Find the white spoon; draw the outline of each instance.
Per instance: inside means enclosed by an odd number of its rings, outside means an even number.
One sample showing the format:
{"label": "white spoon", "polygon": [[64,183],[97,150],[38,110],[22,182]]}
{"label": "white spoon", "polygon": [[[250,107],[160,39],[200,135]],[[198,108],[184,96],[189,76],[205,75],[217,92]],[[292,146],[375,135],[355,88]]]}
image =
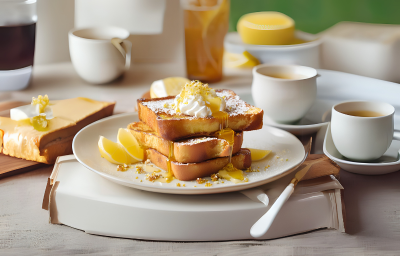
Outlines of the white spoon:
{"label": "white spoon", "polygon": [[305,147],[305,155],[300,165],[296,170],[299,170],[288,186],[285,189],[278,198],[268,211],[251,227],[250,232],[251,235],[256,238],[263,236],[267,232],[283,205],[288,199],[293,192],[294,188],[297,184],[305,175],[312,165],[312,163],[305,165],[301,164],[306,160],[310,152],[312,143],[312,137]]}

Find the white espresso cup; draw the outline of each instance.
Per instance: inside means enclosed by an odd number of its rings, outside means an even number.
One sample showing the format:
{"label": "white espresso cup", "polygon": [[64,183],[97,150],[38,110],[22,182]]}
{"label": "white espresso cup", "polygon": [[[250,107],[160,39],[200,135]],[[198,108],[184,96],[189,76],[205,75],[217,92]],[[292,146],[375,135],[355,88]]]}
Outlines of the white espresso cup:
{"label": "white espresso cup", "polygon": [[275,65],[263,64],[253,68],[252,96],[256,106],[262,108],[265,114],[270,117],[273,121],[280,123],[293,123],[301,119],[311,107],[315,101],[317,90],[316,82],[317,72],[314,68],[295,65]]}
{"label": "white espresso cup", "polygon": [[100,84],[107,83],[117,78],[129,69],[131,60],[131,51],[132,45],[130,41],[126,40],[130,35],[129,31],[122,28],[107,26],[102,27],[98,27],[78,29],[72,29],[69,33],[69,47],[71,59],[74,67],[80,77],[89,83]]}
{"label": "white espresso cup", "polygon": [[332,107],[331,130],[333,141],[338,151],[347,158],[357,161],[369,161],[377,159],[384,154],[391,144],[393,138],[394,126],[394,116],[395,108],[391,105],[387,103],[364,101],[352,101],[338,104]]}

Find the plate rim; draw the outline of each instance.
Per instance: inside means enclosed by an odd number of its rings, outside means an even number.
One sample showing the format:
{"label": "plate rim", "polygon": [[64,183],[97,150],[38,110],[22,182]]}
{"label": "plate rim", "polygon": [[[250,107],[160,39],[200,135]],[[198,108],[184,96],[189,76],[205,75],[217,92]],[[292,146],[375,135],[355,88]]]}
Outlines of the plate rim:
{"label": "plate rim", "polygon": [[[202,187],[193,188],[189,187],[179,187],[163,188],[151,185],[143,184],[134,184],[130,182],[99,171],[89,166],[82,161],[77,154],[75,149],[77,140],[82,132],[99,123],[107,121],[111,119],[119,118],[123,118],[127,116],[136,116],[139,114],[136,112],[131,112],[114,115],[99,120],[82,128],[74,137],[72,144],[73,153],[78,162],[88,169],[103,177],[116,183],[124,186],[146,191],[154,192],[158,193],[190,195],[209,194],[225,193],[239,191],[260,186],[274,181],[280,178],[289,174],[293,171],[300,165],[301,159],[297,162],[292,165],[286,170],[278,175],[271,177],[266,183],[264,179],[260,180],[249,183],[235,184],[230,185],[223,187],[212,188],[208,187],[206,189]],[[274,127],[267,126],[268,129],[275,129],[286,134],[286,136],[292,137],[296,140],[302,145],[301,141],[295,136],[287,131]],[[305,151],[302,147],[302,158],[304,157]]]}

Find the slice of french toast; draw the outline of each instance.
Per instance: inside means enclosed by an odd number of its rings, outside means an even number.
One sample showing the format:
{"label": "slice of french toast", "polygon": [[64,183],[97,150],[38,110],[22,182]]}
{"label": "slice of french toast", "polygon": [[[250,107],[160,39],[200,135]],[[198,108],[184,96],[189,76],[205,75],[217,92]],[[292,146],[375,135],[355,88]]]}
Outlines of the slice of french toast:
{"label": "slice of french toast", "polygon": [[[216,173],[229,163],[229,157],[220,157],[197,163],[182,163],[171,161],[171,168],[174,175],[178,179],[184,181],[194,180],[201,177],[209,176],[214,173]],[[233,166],[241,170],[249,168],[251,165],[251,154],[249,149],[243,148],[236,153],[232,157],[231,162]],[[154,164],[158,167],[162,169],[167,170],[167,162],[168,158],[164,155],[154,149],[148,149],[146,153],[148,158]]]}
{"label": "slice of french toast", "polygon": [[[216,118],[209,116],[205,118],[200,118],[191,116],[176,112],[173,107],[175,96],[152,99],[138,99],[138,105],[139,119],[148,125],[154,132],[158,136],[168,140],[175,141],[191,137],[208,136],[220,129],[220,121]],[[225,110],[228,114],[228,127],[237,132],[261,129],[263,122],[263,110],[248,104],[242,100],[231,90],[224,89],[216,91],[217,96],[224,97],[226,104]]]}
{"label": "slice of french toast", "polygon": [[[183,163],[198,163],[213,158],[229,156],[229,144],[226,140],[213,137],[206,137],[197,137],[173,142],[173,153],[175,161]],[[164,155],[168,156],[170,148],[171,141],[158,137],[150,127],[143,122],[135,122],[128,125],[128,128],[132,134],[137,140],[141,146],[148,148],[152,148]],[[232,153],[233,154],[237,153],[241,148],[243,140],[243,133],[240,132],[235,133],[234,142]]]}
{"label": "slice of french toast", "polygon": [[[198,137],[176,141],[173,143],[174,149],[174,154],[175,161],[183,163],[195,163],[218,157],[222,157],[229,156],[229,143],[225,140],[212,137],[206,137]],[[155,133],[149,126],[142,122],[135,122],[128,125],[128,128],[133,135],[138,140],[139,144],[145,147],[155,149],[165,155],[169,155],[169,148],[171,141],[158,137]],[[243,132],[236,132],[234,139],[233,154],[237,153],[240,149],[243,141]]]}

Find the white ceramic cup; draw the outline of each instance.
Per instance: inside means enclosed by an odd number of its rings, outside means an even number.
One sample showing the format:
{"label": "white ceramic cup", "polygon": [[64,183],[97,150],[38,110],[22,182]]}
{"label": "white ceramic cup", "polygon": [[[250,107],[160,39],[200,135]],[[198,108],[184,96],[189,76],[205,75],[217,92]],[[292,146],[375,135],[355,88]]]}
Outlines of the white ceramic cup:
{"label": "white ceramic cup", "polygon": [[[391,105],[387,103],[364,101],[352,101],[338,104],[332,107],[331,130],[333,141],[338,151],[344,156],[352,160],[359,161],[369,161],[374,160],[382,156],[392,143],[394,127],[394,116],[395,108]],[[383,116],[373,117],[365,117],[349,115],[349,111],[362,111],[360,110],[373,111],[381,114]]]}
{"label": "white ceramic cup", "polygon": [[[129,31],[122,28],[109,26],[102,27],[98,27],[78,29],[72,29],[69,33],[69,49],[72,62],[75,69],[81,78],[90,83],[99,84],[107,83],[119,77],[124,71],[129,69],[131,60],[131,51],[132,45],[130,41],[126,40],[130,35]],[[111,40],[116,37],[116,40]]]}
{"label": "white ceramic cup", "polygon": [[[317,89],[316,83],[317,71],[313,68],[295,65],[275,65],[263,64],[253,68],[252,96],[256,106],[262,108],[265,114],[269,116],[274,121],[280,123],[293,123],[299,120],[304,116],[314,103],[316,97]],[[273,76],[280,76],[284,75],[292,79],[285,79],[273,77]]]}

